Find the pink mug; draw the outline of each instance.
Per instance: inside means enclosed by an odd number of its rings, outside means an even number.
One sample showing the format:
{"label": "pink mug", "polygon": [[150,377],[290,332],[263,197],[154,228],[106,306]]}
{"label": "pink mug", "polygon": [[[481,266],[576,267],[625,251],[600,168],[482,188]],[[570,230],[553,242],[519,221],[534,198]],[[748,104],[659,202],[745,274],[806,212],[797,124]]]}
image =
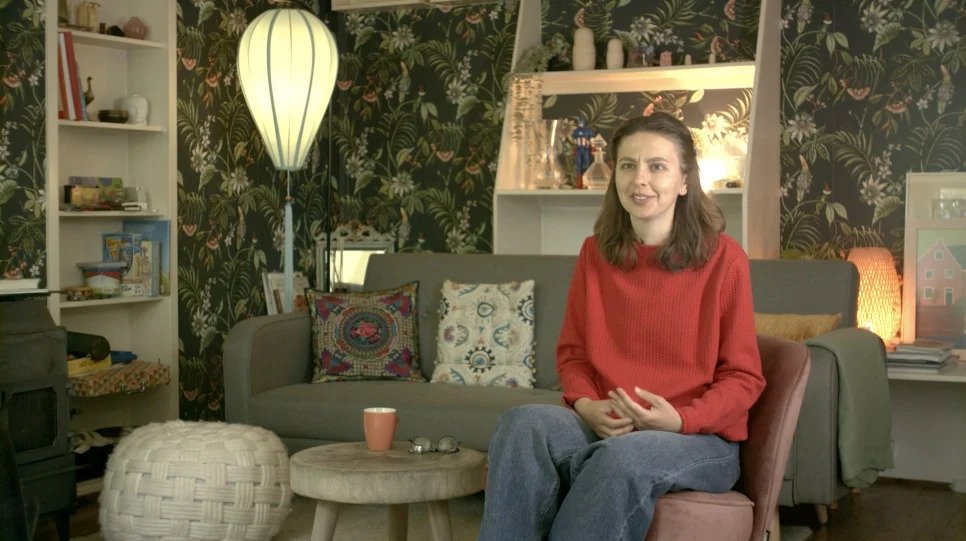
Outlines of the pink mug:
{"label": "pink mug", "polygon": [[391,448],[396,428],[398,427],[399,421],[394,408],[380,407],[364,408],[363,420],[364,422],[364,431],[367,448],[372,451],[386,451]]}

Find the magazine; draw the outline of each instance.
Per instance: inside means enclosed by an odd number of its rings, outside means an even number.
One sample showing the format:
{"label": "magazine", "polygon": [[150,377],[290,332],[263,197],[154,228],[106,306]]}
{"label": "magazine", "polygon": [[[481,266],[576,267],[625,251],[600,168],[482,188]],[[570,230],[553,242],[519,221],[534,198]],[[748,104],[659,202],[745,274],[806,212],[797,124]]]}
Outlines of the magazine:
{"label": "magazine", "polygon": [[[284,272],[263,272],[263,285],[268,316],[283,313]],[[295,272],[293,281],[294,283],[294,299],[293,306],[296,311],[308,311],[308,303],[306,297],[306,290],[310,288],[308,280],[301,272]]]}

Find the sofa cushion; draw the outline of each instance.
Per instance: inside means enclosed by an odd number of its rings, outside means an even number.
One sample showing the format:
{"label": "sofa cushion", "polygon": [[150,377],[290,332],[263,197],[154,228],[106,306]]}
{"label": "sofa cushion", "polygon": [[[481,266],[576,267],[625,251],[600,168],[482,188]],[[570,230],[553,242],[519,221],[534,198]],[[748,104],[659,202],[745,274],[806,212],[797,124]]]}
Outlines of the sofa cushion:
{"label": "sofa cushion", "polygon": [[761,313],[754,313],[756,332],[759,334],[783,338],[794,341],[801,341],[831,331],[837,327],[841,319],[841,314],[783,314]]}
{"label": "sofa cushion", "polygon": [[440,317],[437,340],[437,360],[431,381],[471,385],[517,387],[534,387],[534,280],[496,284],[484,283],[462,283],[446,280],[443,285],[439,309]]}
{"label": "sofa cushion", "polygon": [[265,391],[254,395],[251,422],[286,437],[328,441],[363,441],[362,414],[364,407],[395,407],[400,420],[395,440],[409,440],[420,435],[435,440],[444,435],[451,435],[470,448],[485,452],[500,415],[515,406],[529,404],[562,404],[560,392],[538,389],[468,386],[440,383],[384,381],[348,381],[333,385],[296,384]]}
{"label": "sofa cushion", "polygon": [[416,297],[418,282],[412,282],[396,288],[365,292],[342,292],[332,293],[310,290],[308,296],[312,321],[312,340],[314,365],[313,378],[314,383],[373,379],[401,379],[415,381],[424,381],[419,369],[418,337],[416,328],[417,314]]}

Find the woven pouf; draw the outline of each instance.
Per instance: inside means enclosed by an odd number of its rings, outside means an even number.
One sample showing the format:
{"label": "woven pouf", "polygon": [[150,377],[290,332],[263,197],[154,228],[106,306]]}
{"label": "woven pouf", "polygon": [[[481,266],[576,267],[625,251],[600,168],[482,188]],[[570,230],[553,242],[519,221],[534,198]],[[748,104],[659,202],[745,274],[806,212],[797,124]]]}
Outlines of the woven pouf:
{"label": "woven pouf", "polygon": [[289,461],[285,446],[275,434],[263,428],[237,424],[202,422],[169,421],[140,427],[121,440],[109,458],[100,499],[100,527],[106,540],[269,539],[275,535],[290,509]]}

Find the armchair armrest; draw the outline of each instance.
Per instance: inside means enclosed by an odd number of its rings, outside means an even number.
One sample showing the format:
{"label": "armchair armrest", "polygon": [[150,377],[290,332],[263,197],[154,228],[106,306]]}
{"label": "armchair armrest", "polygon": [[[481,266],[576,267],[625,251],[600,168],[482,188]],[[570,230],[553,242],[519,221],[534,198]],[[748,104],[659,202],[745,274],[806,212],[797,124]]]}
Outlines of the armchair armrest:
{"label": "armchair armrest", "polygon": [[228,333],[223,348],[224,368],[226,421],[250,424],[252,419],[251,398],[256,394],[275,388],[309,381],[311,361],[311,341],[310,334],[311,320],[307,312],[255,317],[237,323]]}

